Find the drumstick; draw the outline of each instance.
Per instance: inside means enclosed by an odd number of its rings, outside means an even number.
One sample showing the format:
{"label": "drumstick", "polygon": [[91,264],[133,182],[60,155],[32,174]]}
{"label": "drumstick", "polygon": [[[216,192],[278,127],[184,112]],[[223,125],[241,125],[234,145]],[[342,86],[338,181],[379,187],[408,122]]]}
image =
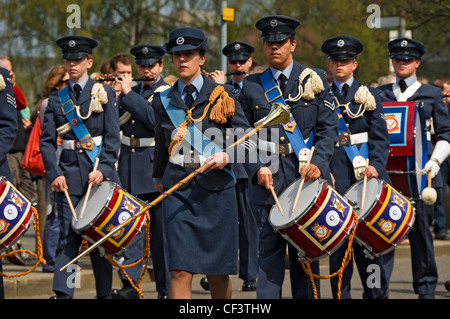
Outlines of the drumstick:
{"label": "drumstick", "polygon": [[[367,182],[367,175],[364,175],[363,182],[362,198],[361,203],[361,210],[363,210],[365,199],[366,188]],[[369,158],[367,158],[366,161],[365,170],[366,170],[369,164]]]}
{"label": "drumstick", "polygon": [[284,216],[282,210],[281,206],[277,197],[276,193],[275,193],[273,185],[270,185],[270,189],[271,191],[277,206],[280,211],[281,215]]}
{"label": "drumstick", "polygon": [[[83,215],[86,207],[87,202],[89,198],[90,193],[92,186],[92,182],[90,182],[88,186],[87,193],[86,192],[85,200],[83,204],[80,216],[81,219]],[[93,171],[93,173],[95,173],[97,169],[99,162],[99,157],[97,157],[95,163]]]}
{"label": "drumstick", "polygon": [[65,195],[70,207],[72,213],[75,220],[76,221],[78,221],[75,210],[73,206],[72,202],[68,193],[67,189],[64,189],[64,191]]}
{"label": "drumstick", "polygon": [[[292,212],[294,212],[296,206],[299,198],[300,193],[302,189],[304,183],[304,179],[302,176],[297,193],[294,202],[293,209],[292,207]],[[309,165],[315,148],[316,147],[312,146],[306,163],[305,167]]]}

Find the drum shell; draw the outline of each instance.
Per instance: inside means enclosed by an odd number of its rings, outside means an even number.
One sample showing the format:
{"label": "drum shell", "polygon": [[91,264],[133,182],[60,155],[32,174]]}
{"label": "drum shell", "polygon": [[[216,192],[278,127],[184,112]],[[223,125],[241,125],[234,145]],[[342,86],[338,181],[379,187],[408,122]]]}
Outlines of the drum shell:
{"label": "drum shell", "polygon": [[[285,225],[281,226],[276,226],[271,222],[272,225],[277,232],[297,249],[301,258],[309,258],[313,260],[319,259],[330,255],[343,244],[354,226],[354,218],[351,212],[345,227],[326,249],[322,249],[303,232],[299,230],[299,227],[305,227],[319,210],[322,205],[327,202],[327,195],[329,190],[337,194],[326,181],[322,181],[321,179],[317,193],[308,206],[298,217]],[[295,185],[295,182],[289,186]]]}
{"label": "drum shell", "polygon": [[[378,179],[378,188],[376,196],[370,201],[366,193],[366,200],[369,204],[369,208],[362,213],[360,208],[356,208],[359,214],[358,219],[358,225],[355,234],[355,238],[357,242],[366,247],[371,256],[379,256],[387,253],[393,249],[406,237],[413,225],[415,217],[415,213],[414,209],[406,198],[402,198],[406,201],[408,201],[411,211],[405,222],[405,225],[392,241],[388,242],[377,234],[370,225],[377,219],[379,214],[383,209],[385,202],[389,200],[388,195],[388,184],[384,181]],[[355,183],[351,188],[360,186],[362,188],[362,181]],[[392,193],[395,189],[391,185]],[[348,192],[343,196],[347,198]]]}
{"label": "drum shell", "polygon": [[[426,176],[420,174],[420,170],[424,167],[428,159],[428,144],[427,140],[425,112],[422,103],[415,101],[408,101],[404,102],[384,102],[383,107],[387,122],[389,117],[392,125],[388,124],[388,130],[390,139],[389,156],[386,168],[393,186],[406,197],[416,199],[420,198],[421,192],[426,186]],[[392,123],[396,123],[393,127]]]}
{"label": "drum shell", "polygon": [[[129,194],[118,185],[110,181],[105,182],[109,183],[111,188],[107,198],[106,198],[102,209],[89,223],[83,227],[77,227],[77,224],[73,219],[72,226],[76,232],[80,234],[87,240],[94,243],[103,238],[107,234],[101,230],[104,226],[113,215],[117,214],[116,208],[120,195],[125,195],[140,203],[144,207],[144,202]],[[106,250],[109,254],[122,254],[132,243],[142,231],[142,228],[145,224],[147,219],[145,214],[143,214],[136,218],[126,236],[122,241],[120,245],[114,244],[111,238],[103,242],[100,246]],[[77,206],[76,211],[78,211],[80,206],[84,203],[85,197],[83,197]],[[118,226],[118,223],[115,223],[111,226]]]}
{"label": "drum shell", "polygon": [[[6,179],[3,175],[0,179],[0,192],[4,201],[8,195],[4,193],[9,189],[13,189],[24,201],[23,206],[24,211],[13,220],[17,222],[15,225],[9,225],[10,229],[16,227],[16,228],[11,234],[7,229],[2,233],[7,233],[0,237],[0,251],[4,250],[10,247],[16,243],[20,238],[29,228],[34,218],[32,210],[32,206],[31,202]],[[14,222],[12,221],[9,223],[11,224]],[[5,222],[5,220],[2,221]]]}

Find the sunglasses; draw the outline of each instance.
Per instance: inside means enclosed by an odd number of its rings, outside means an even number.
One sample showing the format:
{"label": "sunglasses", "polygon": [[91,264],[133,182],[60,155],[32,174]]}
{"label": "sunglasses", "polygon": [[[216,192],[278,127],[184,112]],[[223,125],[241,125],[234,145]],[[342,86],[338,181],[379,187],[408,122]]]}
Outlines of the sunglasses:
{"label": "sunglasses", "polygon": [[235,64],[239,63],[240,64],[244,64],[249,60],[247,59],[245,60],[230,61],[229,62],[229,63],[234,65]]}

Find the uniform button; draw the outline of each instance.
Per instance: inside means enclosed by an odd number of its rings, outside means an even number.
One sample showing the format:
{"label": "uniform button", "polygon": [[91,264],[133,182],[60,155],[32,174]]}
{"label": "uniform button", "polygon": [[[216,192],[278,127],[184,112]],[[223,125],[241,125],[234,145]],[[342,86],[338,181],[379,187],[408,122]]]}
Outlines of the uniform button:
{"label": "uniform button", "polygon": [[135,120],[133,120],[135,119],[131,120],[131,124],[135,124]]}
{"label": "uniform button", "polygon": [[306,106],[309,104],[306,102],[303,104]]}
{"label": "uniform button", "polygon": [[136,137],[133,135],[131,135],[130,138],[133,139]]}
{"label": "uniform button", "polygon": [[256,104],[255,109],[258,110],[259,108],[258,104],[257,106]]}
{"label": "uniform button", "polygon": [[83,150],[80,149],[78,152],[81,154],[82,152],[83,154]]}
{"label": "uniform button", "polygon": [[131,148],[131,152],[134,153],[135,151],[134,147],[132,150]]}
{"label": "uniform button", "polygon": [[281,136],[283,137],[280,137],[280,141],[283,142],[284,142],[285,138],[286,137]]}

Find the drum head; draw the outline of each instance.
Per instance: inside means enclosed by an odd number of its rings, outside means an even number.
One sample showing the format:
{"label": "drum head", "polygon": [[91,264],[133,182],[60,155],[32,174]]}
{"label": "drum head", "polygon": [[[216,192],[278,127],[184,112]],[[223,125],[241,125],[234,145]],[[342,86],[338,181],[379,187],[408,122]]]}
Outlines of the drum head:
{"label": "drum head", "polygon": [[[424,167],[428,158],[428,152],[427,141],[425,133],[424,121],[425,115],[423,109],[419,109],[419,113],[416,117],[416,128],[414,136],[414,141],[415,147],[414,157],[415,171],[417,172],[421,171]],[[411,178],[416,178],[415,182],[417,189],[417,194],[421,194],[423,189],[426,187],[426,175],[419,174],[411,175]],[[414,189],[412,194],[416,194],[416,190]]]}
{"label": "drum head", "polygon": [[[359,217],[364,217],[367,213],[371,211],[372,208],[379,196],[381,192],[381,181],[375,178],[370,178],[372,179],[367,180],[365,197],[364,206],[358,213]],[[344,196],[349,202],[352,206],[355,203],[359,208],[362,202],[363,184],[363,180],[360,180],[348,189]]]}
{"label": "drum head", "polygon": [[100,214],[106,206],[106,203],[108,203],[110,195],[113,189],[113,183],[109,181],[103,181],[100,185],[92,187],[86,207],[84,212],[82,218],[80,218],[82,208],[85,200],[85,196],[81,199],[75,208],[76,213],[78,221],[72,220],[72,227],[77,231],[82,230],[88,226],[91,222],[95,221]]}
{"label": "drum head", "polygon": [[278,199],[284,215],[282,215],[276,204],[272,208],[269,215],[269,220],[274,228],[287,227],[294,223],[302,216],[306,213],[315,202],[320,192],[322,183],[318,180],[306,182],[304,183],[294,212],[292,210],[301,179],[299,178],[288,186],[281,194]]}

